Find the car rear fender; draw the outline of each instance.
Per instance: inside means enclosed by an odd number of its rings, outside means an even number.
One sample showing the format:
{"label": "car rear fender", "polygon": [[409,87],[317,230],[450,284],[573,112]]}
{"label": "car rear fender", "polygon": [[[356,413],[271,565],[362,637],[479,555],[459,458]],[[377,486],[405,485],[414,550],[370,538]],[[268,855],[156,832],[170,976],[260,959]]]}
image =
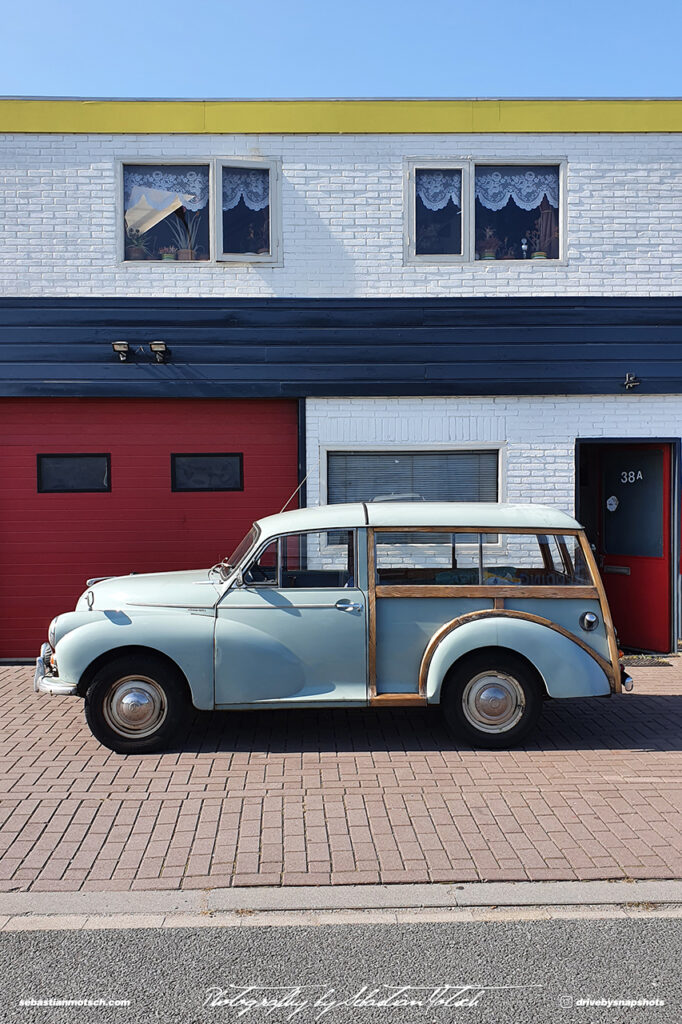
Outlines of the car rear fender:
{"label": "car rear fender", "polygon": [[441,630],[442,639],[436,634],[426,651],[422,665],[422,673],[426,672],[426,694],[428,702],[439,703],[442,683],[449,669],[464,656],[484,648],[500,648],[515,652],[529,661],[538,672],[550,697],[560,698],[608,695],[611,689],[609,679],[598,655],[592,655],[575,641],[547,625],[521,618],[507,618],[500,616],[489,616],[452,625],[451,631]]}

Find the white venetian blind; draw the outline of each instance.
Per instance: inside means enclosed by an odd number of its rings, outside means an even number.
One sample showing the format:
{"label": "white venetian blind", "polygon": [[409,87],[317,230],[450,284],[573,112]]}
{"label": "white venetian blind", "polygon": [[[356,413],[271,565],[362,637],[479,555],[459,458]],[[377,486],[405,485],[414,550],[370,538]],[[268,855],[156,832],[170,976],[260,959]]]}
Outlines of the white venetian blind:
{"label": "white venetian blind", "polygon": [[329,452],[328,457],[328,500],[329,504],[357,501],[387,500],[470,501],[495,502],[498,498],[498,451],[397,452]]}

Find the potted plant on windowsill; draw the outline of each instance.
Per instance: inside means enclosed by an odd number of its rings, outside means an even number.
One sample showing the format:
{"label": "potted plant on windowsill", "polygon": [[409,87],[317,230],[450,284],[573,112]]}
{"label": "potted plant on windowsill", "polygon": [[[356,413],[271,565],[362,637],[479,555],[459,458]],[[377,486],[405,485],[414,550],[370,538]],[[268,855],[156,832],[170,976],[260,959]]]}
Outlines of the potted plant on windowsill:
{"label": "potted plant on windowsill", "polygon": [[173,246],[169,246],[167,247],[163,247],[158,250],[158,253],[162,261],[175,261],[177,253],[177,247]]}
{"label": "potted plant on windowsill", "polygon": [[135,261],[145,260],[151,253],[149,242],[149,232],[143,232],[134,228],[126,228],[126,236],[125,259]]}
{"label": "potted plant on windowsill", "polygon": [[201,220],[201,211],[191,212],[183,207],[181,212],[177,210],[174,217],[169,218],[168,225],[177,246],[177,261],[194,261],[198,252],[201,247],[197,242]]}
{"label": "potted plant on windowsill", "polygon": [[484,230],[483,234],[477,246],[481,260],[493,260],[497,258],[497,251],[501,244],[499,239],[495,233],[494,228],[487,226]]}
{"label": "potted plant on windowsill", "polygon": [[547,259],[547,252],[543,249],[540,248],[540,231],[537,229],[528,232],[528,238],[531,251],[531,259]]}

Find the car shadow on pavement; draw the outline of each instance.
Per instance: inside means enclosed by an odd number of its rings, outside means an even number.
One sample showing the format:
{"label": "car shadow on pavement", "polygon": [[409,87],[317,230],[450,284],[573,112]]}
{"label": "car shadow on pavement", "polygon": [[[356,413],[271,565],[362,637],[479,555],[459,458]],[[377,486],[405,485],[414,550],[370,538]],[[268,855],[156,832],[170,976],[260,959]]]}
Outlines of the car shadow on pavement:
{"label": "car shadow on pavement", "polygon": [[[252,711],[197,712],[173,745],[173,751],[299,754],[329,754],[390,753],[398,751],[465,751],[473,748],[456,740],[448,731],[437,706],[426,708],[362,709],[267,709]],[[613,750],[661,751],[682,750],[682,695],[642,695],[624,694],[605,699],[547,701],[538,727],[530,740],[520,748],[530,751],[578,750],[583,751]]]}

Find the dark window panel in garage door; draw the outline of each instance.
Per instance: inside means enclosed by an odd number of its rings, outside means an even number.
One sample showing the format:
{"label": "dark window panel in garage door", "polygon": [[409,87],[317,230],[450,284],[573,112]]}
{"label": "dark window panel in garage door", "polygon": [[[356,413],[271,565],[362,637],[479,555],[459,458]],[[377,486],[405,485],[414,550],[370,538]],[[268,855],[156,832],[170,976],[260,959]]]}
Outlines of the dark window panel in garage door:
{"label": "dark window panel in garage door", "polygon": [[37,454],[37,488],[39,493],[90,492],[111,491],[111,479],[110,454]]}

